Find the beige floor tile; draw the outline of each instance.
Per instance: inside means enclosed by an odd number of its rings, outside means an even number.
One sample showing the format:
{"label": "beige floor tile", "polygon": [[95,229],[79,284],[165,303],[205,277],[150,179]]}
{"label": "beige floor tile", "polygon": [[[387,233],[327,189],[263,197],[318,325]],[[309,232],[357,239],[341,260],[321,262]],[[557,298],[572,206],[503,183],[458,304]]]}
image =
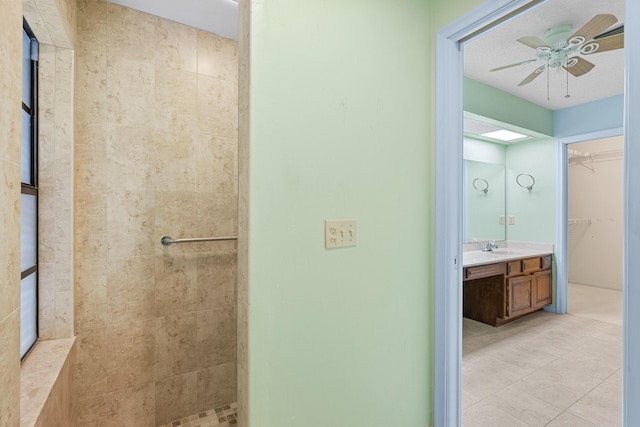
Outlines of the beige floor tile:
{"label": "beige floor tile", "polygon": [[546,378],[542,378],[532,375],[512,385],[511,389],[514,394],[523,393],[527,393],[535,397],[540,400],[552,405],[564,411],[584,396],[583,394],[570,389],[559,383],[550,381]]}
{"label": "beige floor tile", "polygon": [[570,413],[586,420],[600,427],[620,427],[622,418],[622,409],[621,394],[613,398],[610,393],[605,392],[596,388],[581,399],[566,411]]}
{"label": "beige floor tile", "polygon": [[620,426],[622,377],[621,370],[622,338],[621,326],[596,319],[570,315],[560,316],[545,312],[539,312],[495,329],[466,319],[463,344],[463,420],[466,427],[489,426],[493,427],[529,425],[534,426]]}
{"label": "beige floor tile", "polygon": [[[504,376],[499,371],[481,370],[469,370],[465,372],[465,368],[463,364],[463,390],[472,394],[480,399],[484,398],[507,387],[514,382],[514,380]],[[486,366],[490,366],[489,362]]]}
{"label": "beige floor tile", "polygon": [[491,405],[481,402],[463,411],[463,421],[466,426],[471,427],[531,427],[530,425]]}
{"label": "beige floor tile", "polygon": [[545,366],[532,374],[523,380],[529,382],[534,377],[564,385],[569,389],[581,393],[587,393],[603,381],[590,376],[581,370],[573,368],[570,362],[563,359],[558,359]]}
{"label": "beige floor tile", "polygon": [[544,426],[560,414],[563,410],[555,406],[536,397],[530,393],[518,387],[511,386],[487,398],[482,402],[491,405],[532,426]]}
{"label": "beige floor tile", "polygon": [[477,403],[482,399],[466,390],[463,390],[462,395],[462,408],[464,409],[469,407]]}
{"label": "beige floor tile", "polygon": [[538,369],[552,362],[557,359],[557,357],[542,349],[537,349],[528,347],[522,348],[524,347],[505,346],[505,347],[491,355],[493,358],[507,364],[525,369]]}
{"label": "beige floor tile", "polygon": [[607,289],[570,283],[568,286],[568,309],[569,313],[579,316],[619,325],[622,325],[622,304],[623,296],[621,291]]}
{"label": "beige floor tile", "polygon": [[585,373],[595,378],[604,380],[622,367],[622,357],[612,357],[609,355],[598,352],[594,352],[581,350],[577,350],[562,357],[562,359],[567,361],[573,368]]}
{"label": "beige floor tile", "polygon": [[[616,364],[621,364],[622,360],[622,335],[621,328],[618,327],[617,331],[607,333],[608,336],[599,335],[587,340],[574,350],[577,352],[585,353],[597,358],[604,358]],[[572,353],[569,353],[564,356],[568,356]]]}
{"label": "beige floor tile", "polygon": [[597,427],[596,425],[589,422],[579,417],[567,412],[564,412],[547,425],[547,427]]}
{"label": "beige floor tile", "polygon": [[514,382],[530,374],[535,371],[535,368],[528,366],[518,366],[513,363],[508,363],[488,356],[467,363],[463,368],[463,375],[474,375],[480,373],[496,376],[507,379]]}

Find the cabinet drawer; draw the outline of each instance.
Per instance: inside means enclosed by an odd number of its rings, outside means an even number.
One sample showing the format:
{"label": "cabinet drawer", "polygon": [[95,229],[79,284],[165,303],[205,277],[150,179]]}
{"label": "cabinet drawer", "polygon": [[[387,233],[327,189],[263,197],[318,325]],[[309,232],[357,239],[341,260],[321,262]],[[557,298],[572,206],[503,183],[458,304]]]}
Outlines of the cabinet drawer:
{"label": "cabinet drawer", "polygon": [[526,274],[541,270],[541,264],[542,266],[541,258],[539,257],[534,257],[536,258],[532,258],[524,259],[522,261],[522,274]]}
{"label": "cabinet drawer", "polygon": [[546,270],[551,268],[551,255],[541,257],[529,258],[521,260],[522,268],[521,272],[524,274],[532,273],[537,271]]}
{"label": "cabinet drawer", "polygon": [[541,270],[546,270],[551,268],[552,266],[552,256],[550,255],[546,255],[548,256],[541,257]]}
{"label": "cabinet drawer", "polygon": [[487,277],[498,275],[503,275],[505,270],[505,263],[493,263],[495,264],[479,265],[480,266],[466,267],[464,270],[464,280],[469,280]]}
{"label": "cabinet drawer", "polygon": [[509,276],[516,276],[522,274],[522,260],[516,260],[512,261],[508,261],[506,264],[506,275]]}

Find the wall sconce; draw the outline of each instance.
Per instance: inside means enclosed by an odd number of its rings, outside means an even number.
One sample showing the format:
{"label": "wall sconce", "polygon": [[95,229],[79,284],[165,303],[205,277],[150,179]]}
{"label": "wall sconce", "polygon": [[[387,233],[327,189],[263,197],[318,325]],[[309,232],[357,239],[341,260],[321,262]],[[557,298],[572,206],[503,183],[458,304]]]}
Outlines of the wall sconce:
{"label": "wall sconce", "polygon": [[477,191],[484,192],[484,194],[487,194],[489,186],[487,180],[479,178],[475,178],[472,183],[473,186]]}
{"label": "wall sconce", "polygon": [[533,176],[529,174],[521,174],[517,175],[516,180],[517,184],[522,187],[528,189],[526,190],[531,191],[535,184],[535,180]]}

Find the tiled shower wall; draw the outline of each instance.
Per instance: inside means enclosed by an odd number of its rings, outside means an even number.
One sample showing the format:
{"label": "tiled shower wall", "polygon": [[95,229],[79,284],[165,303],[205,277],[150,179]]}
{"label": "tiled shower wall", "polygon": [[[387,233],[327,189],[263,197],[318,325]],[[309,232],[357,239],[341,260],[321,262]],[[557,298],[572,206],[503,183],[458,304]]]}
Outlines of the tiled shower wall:
{"label": "tiled shower wall", "polygon": [[153,426],[236,400],[236,247],[234,242],[215,242],[161,246],[161,236],[184,237],[236,235],[237,223],[237,47],[234,41],[100,0],[79,0],[76,55],[75,232],[75,325],[78,339],[76,368],[78,425],[122,425]]}
{"label": "tiled shower wall", "polygon": [[0,386],[0,426],[17,427],[20,423],[20,350],[19,311],[20,280],[20,236],[19,232],[20,216],[19,206],[20,194],[21,79],[22,41],[21,31],[22,23],[22,0],[17,1],[0,1],[0,40],[2,44],[2,55],[0,55],[0,234],[3,240],[0,249]]}
{"label": "tiled shower wall", "polygon": [[[40,43],[39,50],[39,178],[39,339],[46,339],[68,338],[74,335],[73,324],[73,161],[73,50]],[[32,26],[37,37],[41,39],[39,32]]]}
{"label": "tiled shower wall", "polygon": [[238,399],[237,412],[239,427],[249,426],[248,409],[250,404],[249,400],[248,379],[248,343],[249,321],[248,317],[249,297],[249,279],[248,275],[249,259],[249,202],[248,204],[250,190],[249,185],[250,111],[249,107],[250,97],[250,54],[251,50],[250,33],[251,1],[240,1],[239,6],[239,41],[238,52],[239,108],[238,127],[239,131],[238,170],[239,193],[238,208],[238,277],[237,296],[238,300],[237,327]]}

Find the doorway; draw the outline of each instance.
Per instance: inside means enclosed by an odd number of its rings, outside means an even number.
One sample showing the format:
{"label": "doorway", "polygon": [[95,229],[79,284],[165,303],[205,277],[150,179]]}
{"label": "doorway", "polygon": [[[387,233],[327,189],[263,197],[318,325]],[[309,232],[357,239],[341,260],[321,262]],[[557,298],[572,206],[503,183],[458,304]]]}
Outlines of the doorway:
{"label": "doorway", "polygon": [[567,171],[567,240],[568,314],[622,326],[622,281],[623,199],[623,136],[616,136],[608,138],[574,143],[568,146]]}
{"label": "doorway", "polygon": [[[460,46],[468,39],[490,27],[496,22],[519,13],[533,3],[525,0],[508,1],[504,0],[484,5],[439,31],[436,36],[436,144],[436,224],[435,363],[435,426],[461,426],[461,288],[461,261],[462,197],[458,189],[461,188],[462,152],[462,75],[463,61]],[[640,265],[630,265],[626,259],[637,259],[640,255],[640,222],[631,220],[640,214],[640,187],[640,170],[627,167],[640,160],[640,150],[628,142],[640,139],[640,84],[625,77],[625,163],[624,184],[625,188],[624,259],[624,275],[623,286],[625,295],[623,325],[624,355],[623,370],[623,425],[640,425],[640,409],[629,404],[640,398],[640,374],[630,368],[640,354],[640,340],[629,333],[631,325],[640,325],[640,315],[626,308],[640,303],[640,294],[629,283],[629,278],[640,274]],[[640,22],[640,5],[627,0],[625,4],[625,38],[632,41],[636,35],[640,36],[640,29],[631,23]],[[631,76],[640,66],[640,46],[629,44],[625,52],[625,76]],[[560,311],[563,301],[558,301]]]}

